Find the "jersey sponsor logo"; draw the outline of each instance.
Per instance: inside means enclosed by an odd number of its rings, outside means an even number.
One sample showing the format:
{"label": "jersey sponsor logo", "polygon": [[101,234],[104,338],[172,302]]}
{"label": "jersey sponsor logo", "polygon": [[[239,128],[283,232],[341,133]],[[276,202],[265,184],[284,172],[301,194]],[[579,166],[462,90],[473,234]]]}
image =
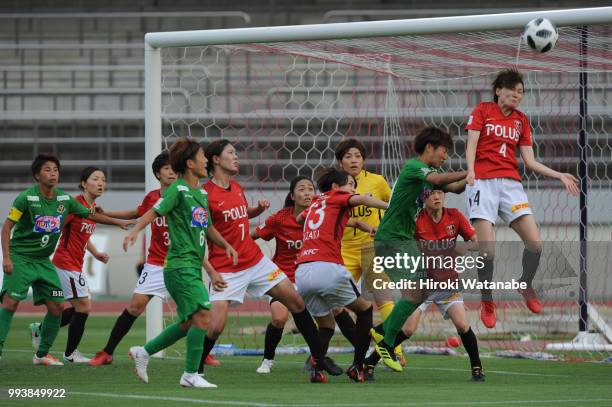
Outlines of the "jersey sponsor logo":
{"label": "jersey sponsor logo", "polygon": [[303,240],[305,241],[309,240],[318,239],[320,234],[319,233],[319,229],[315,229],[317,230],[304,231],[304,235]]}
{"label": "jersey sponsor logo", "polygon": [[59,204],[57,208],[57,210],[59,214],[63,214],[65,211],[65,206],[63,204]]}
{"label": "jersey sponsor logo", "polygon": [[61,216],[48,216],[36,215],[34,222],[34,232],[41,233],[59,233],[61,225]]}
{"label": "jersey sponsor logo", "polygon": [[294,240],[296,241],[291,240],[287,240],[287,248],[290,249],[301,249],[303,242],[300,240]]}
{"label": "jersey sponsor logo", "polygon": [[226,222],[230,219],[235,221],[236,220],[242,219],[244,218],[248,218],[248,211],[246,206],[244,205],[240,205],[242,206],[235,207],[228,210],[223,210],[224,220]]}
{"label": "jersey sponsor logo", "polygon": [[8,217],[11,221],[18,222],[21,218],[23,214],[20,210],[14,207],[13,206],[9,212]]}
{"label": "jersey sponsor logo", "polygon": [[318,249],[307,249],[302,252],[302,257],[314,255],[320,250]]}
{"label": "jersey sponsor logo", "polygon": [[488,136],[494,135],[494,136],[509,140],[518,142],[520,135],[520,131],[513,127],[504,126],[497,124],[485,124],[485,131],[486,131],[485,135]]}
{"label": "jersey sponsor logo", "polygon": [[39,202],[40,200],[39,196],[27,196],[27,200],[30,201],[35,202]]}
{"label": "jersey sponsor logo", "polygon": [[372,208],[368,207],[361,205],[363,206],[353,207],[351,210],[351,217],[357,218],[358,217],[367,217],[371,216],[372,212]]}
{"label": "jersey sponsor logo", "polygon": [[160,216],[162,217],[156,217],[153,222],[157,227],[168,227],[168,225],[165,216]]}
{"label": "jersey sponsor logo", "polygon": [[70,196],[68,195],[60,195],[56,197],[58,202],[64,201],[66,201],[70,200]]}
{"label": "jersey sponsor logo", "polygon": [[187,186],[181,185],[177,185],[177,189],[178,191],[182,191],[186,192],[190,190],[189,189]]}
{"label": "jersey sponsor logo", "polygon": [[281,270],[277,268],[277,269],[270,273],[267,277],[268,281],[272,281],[276,279],[284,273]]}
{"label": "jersey sponsor logo", "polygon": [[510,211],[514,213],[523,209],[530,208],[530,204],[527,202],[523,202],[525,203],[520,203],[512,206]]}
{"label": "jersey sponsor logo", "polygon": [[208,213],[205,208],[201,207],[192,207],[191,218],[191,226],[201,228],[208,227]]}
{"label": "jersey sponsor logo", "polygon": [[84,232],[88,234],[93,234],[95,230],[96,224],[94,223],[85,223],[85,222],[81,224],[81,227],[80,232],[82,233]]}

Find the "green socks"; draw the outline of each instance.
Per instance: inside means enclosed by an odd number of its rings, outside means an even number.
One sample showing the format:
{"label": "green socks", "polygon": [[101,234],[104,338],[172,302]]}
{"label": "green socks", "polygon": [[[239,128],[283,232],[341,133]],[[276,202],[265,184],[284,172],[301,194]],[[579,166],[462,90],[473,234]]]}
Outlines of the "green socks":
{"label": "green socks", "polygon": [[9,311],[5,308],[0,308],[0,355],[2,354],[3,346],[9,331],[11,323],[14,313]]}
{"label": "green socks", "polygon": [[41,331],[40,333],[41,339],[39,348],[35,355],[38,357],[43,357],[47,355],[57,336],[60,328],[61,320],[61,315],[56,316],[52,314],[48,311],[41,325]]}
{"label": "green socks", "polygon": [[203,344],[206,333],[203,329],[191,326],[187,332],[186,341],[186,354],[184,371],[188,373],[194,373],[198,372],[198,367],[199,367],[203,352]]}
{"label": "green socks", "polygon": [[385,334],[384,338],[384,342],[392,348],[395,346],[395,339],[398,333],[409,316],[417,309],[420,304],[415,305],[404,299],[401,299],[395,303],[393,310],[386,320],[384,321],[383,326]]}
{"label": "green socks", "polygon": [[184,337],[187,333],[180,328],[181,323],[178,322],[170,325],[165,329],[156,337],[151,340],[144,345],[145,349],[149,355],[153,355],[158,352],[172,345],[180,339]]}

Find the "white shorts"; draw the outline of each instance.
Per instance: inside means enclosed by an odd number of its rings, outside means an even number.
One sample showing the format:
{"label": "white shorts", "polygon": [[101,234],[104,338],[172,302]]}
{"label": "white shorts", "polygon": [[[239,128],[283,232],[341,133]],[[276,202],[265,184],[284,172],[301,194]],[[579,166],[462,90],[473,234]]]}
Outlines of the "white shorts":
{"label": "white shorts", "polygon": [[229,301],[239,303],[243,303],[246,294],[256,297],[261,297],[287,277],[268,257],[264,256],[257,264],[247,269],[233,273],[219,273],[227,283],[228,286],[222,291],[216,291],[210,282],[209,284],[210,301]]}
{"label": "white shorts", "polygon": [[465,193],[469,219],[484,219],[494,224],[499,216],[502,220],[508,224],[522,216],[533,213],[522,185],[519,181],[506,178],[496,178],[492,179],[476,179],[473,186],[466,185]]}
{"label": "white shorts", "polygon": [[359,297],[359,291],[355,284],[351,274],[344,266],[338,264],[327,262],[316,261],[298,265],[295,275],[297,288],[299,293],[305,301],[306,307],[313,316],[320,317],[327,315],[335,308],[339,307],[343,307],[352,303]]}
{"label": "white shorts", "polygon": [[168,294],[165,286],[162,266],[153,265],[148,263],[145,263],[141,274],[137,281],[137,284],[133,292],[136,294],[151,295],[160,297],[162,300],[166,298]]}
{"label": "white shorts", "polygon": [[61,282],[65,300],[90,297],[89,287],[86,273],[64,270],[56,267],[57,273]]}
{"label": "white shorts", "polygon": [[444,319],[446,320],[450,318],[448,314],[448,310],[455,304],[462,304],[463,306],[464,301],[461,292],[457,291],[435,291],[429,295],[425,301],[420,305],[418,309],[424,313],[432,303],[435,303]]}

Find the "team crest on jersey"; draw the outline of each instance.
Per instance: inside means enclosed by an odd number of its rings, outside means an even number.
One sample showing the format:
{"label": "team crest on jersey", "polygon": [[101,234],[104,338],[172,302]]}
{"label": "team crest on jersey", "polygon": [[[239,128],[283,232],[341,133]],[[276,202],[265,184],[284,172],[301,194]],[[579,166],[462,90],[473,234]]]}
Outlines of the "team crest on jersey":
{"label": "team crest on jersey", "polygon": [[61,228],[61,216],[48,216],[36,215],[34,221],[34,232],[41,233],[59,233]]}
{"label": "team crest on jersey", "polygon": [[456,234],[456,230],[455,225],[451,224],[452,225],[447,225],[446,230],[447,228],[447,232],[451,235],[455,235]]}
{"label": "team crest on jersey", "polygon": [[514,124],[515,128],[518,133],[522,133],[522,122],[519,120],[515,120]]}
{"label": "team crest on jersey", "polygon": [[192,207],[191,220],[191,227],[208,227],[208,213],[206,209],[202,207]]}
{"label": "team crest on jersey", "polygon": [[63,214],[65,211],[65,206],[61,204],[57,206],[57,211],[59,214]]}

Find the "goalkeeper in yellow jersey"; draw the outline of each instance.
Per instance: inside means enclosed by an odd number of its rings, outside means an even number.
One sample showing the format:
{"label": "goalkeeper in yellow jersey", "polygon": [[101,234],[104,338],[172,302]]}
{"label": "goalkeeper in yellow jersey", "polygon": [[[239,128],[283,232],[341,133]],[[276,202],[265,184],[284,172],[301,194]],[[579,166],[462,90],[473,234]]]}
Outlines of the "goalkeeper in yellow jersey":
{"label": "goalkeeper in yellow jersey", "polygon": [[[364,169],[366,150],[364,144],[355,139],[345,139],[335,147],[335,156],[341,168],[354,177],[357,181],[356,193],[372,196],[386,202],[390,200],[391,188],[383,176],[378,174],[372,173]],[[368,257],[368,250],[373,251],[373,236],[355,227],[346,227],[342,241],[342,255],[346,268],[350,271],[356,283],[360,281],[365,265],[361,260]],[[351,220],[364,222],[375,228],[377,228],[384,214],[383,210],[360,206],[351,209]],[[380,290],[375,290],[374,298],[383,322],[393,309],[393,301],[384,293]],[[345,336],[353,323],[345,309],[334,317],[338,325]],[[399,360],[403,365],[404,359],[401,353],[401,346],[397,346],[396,351]],[[368,276],[372,273],[364,273]]]}

